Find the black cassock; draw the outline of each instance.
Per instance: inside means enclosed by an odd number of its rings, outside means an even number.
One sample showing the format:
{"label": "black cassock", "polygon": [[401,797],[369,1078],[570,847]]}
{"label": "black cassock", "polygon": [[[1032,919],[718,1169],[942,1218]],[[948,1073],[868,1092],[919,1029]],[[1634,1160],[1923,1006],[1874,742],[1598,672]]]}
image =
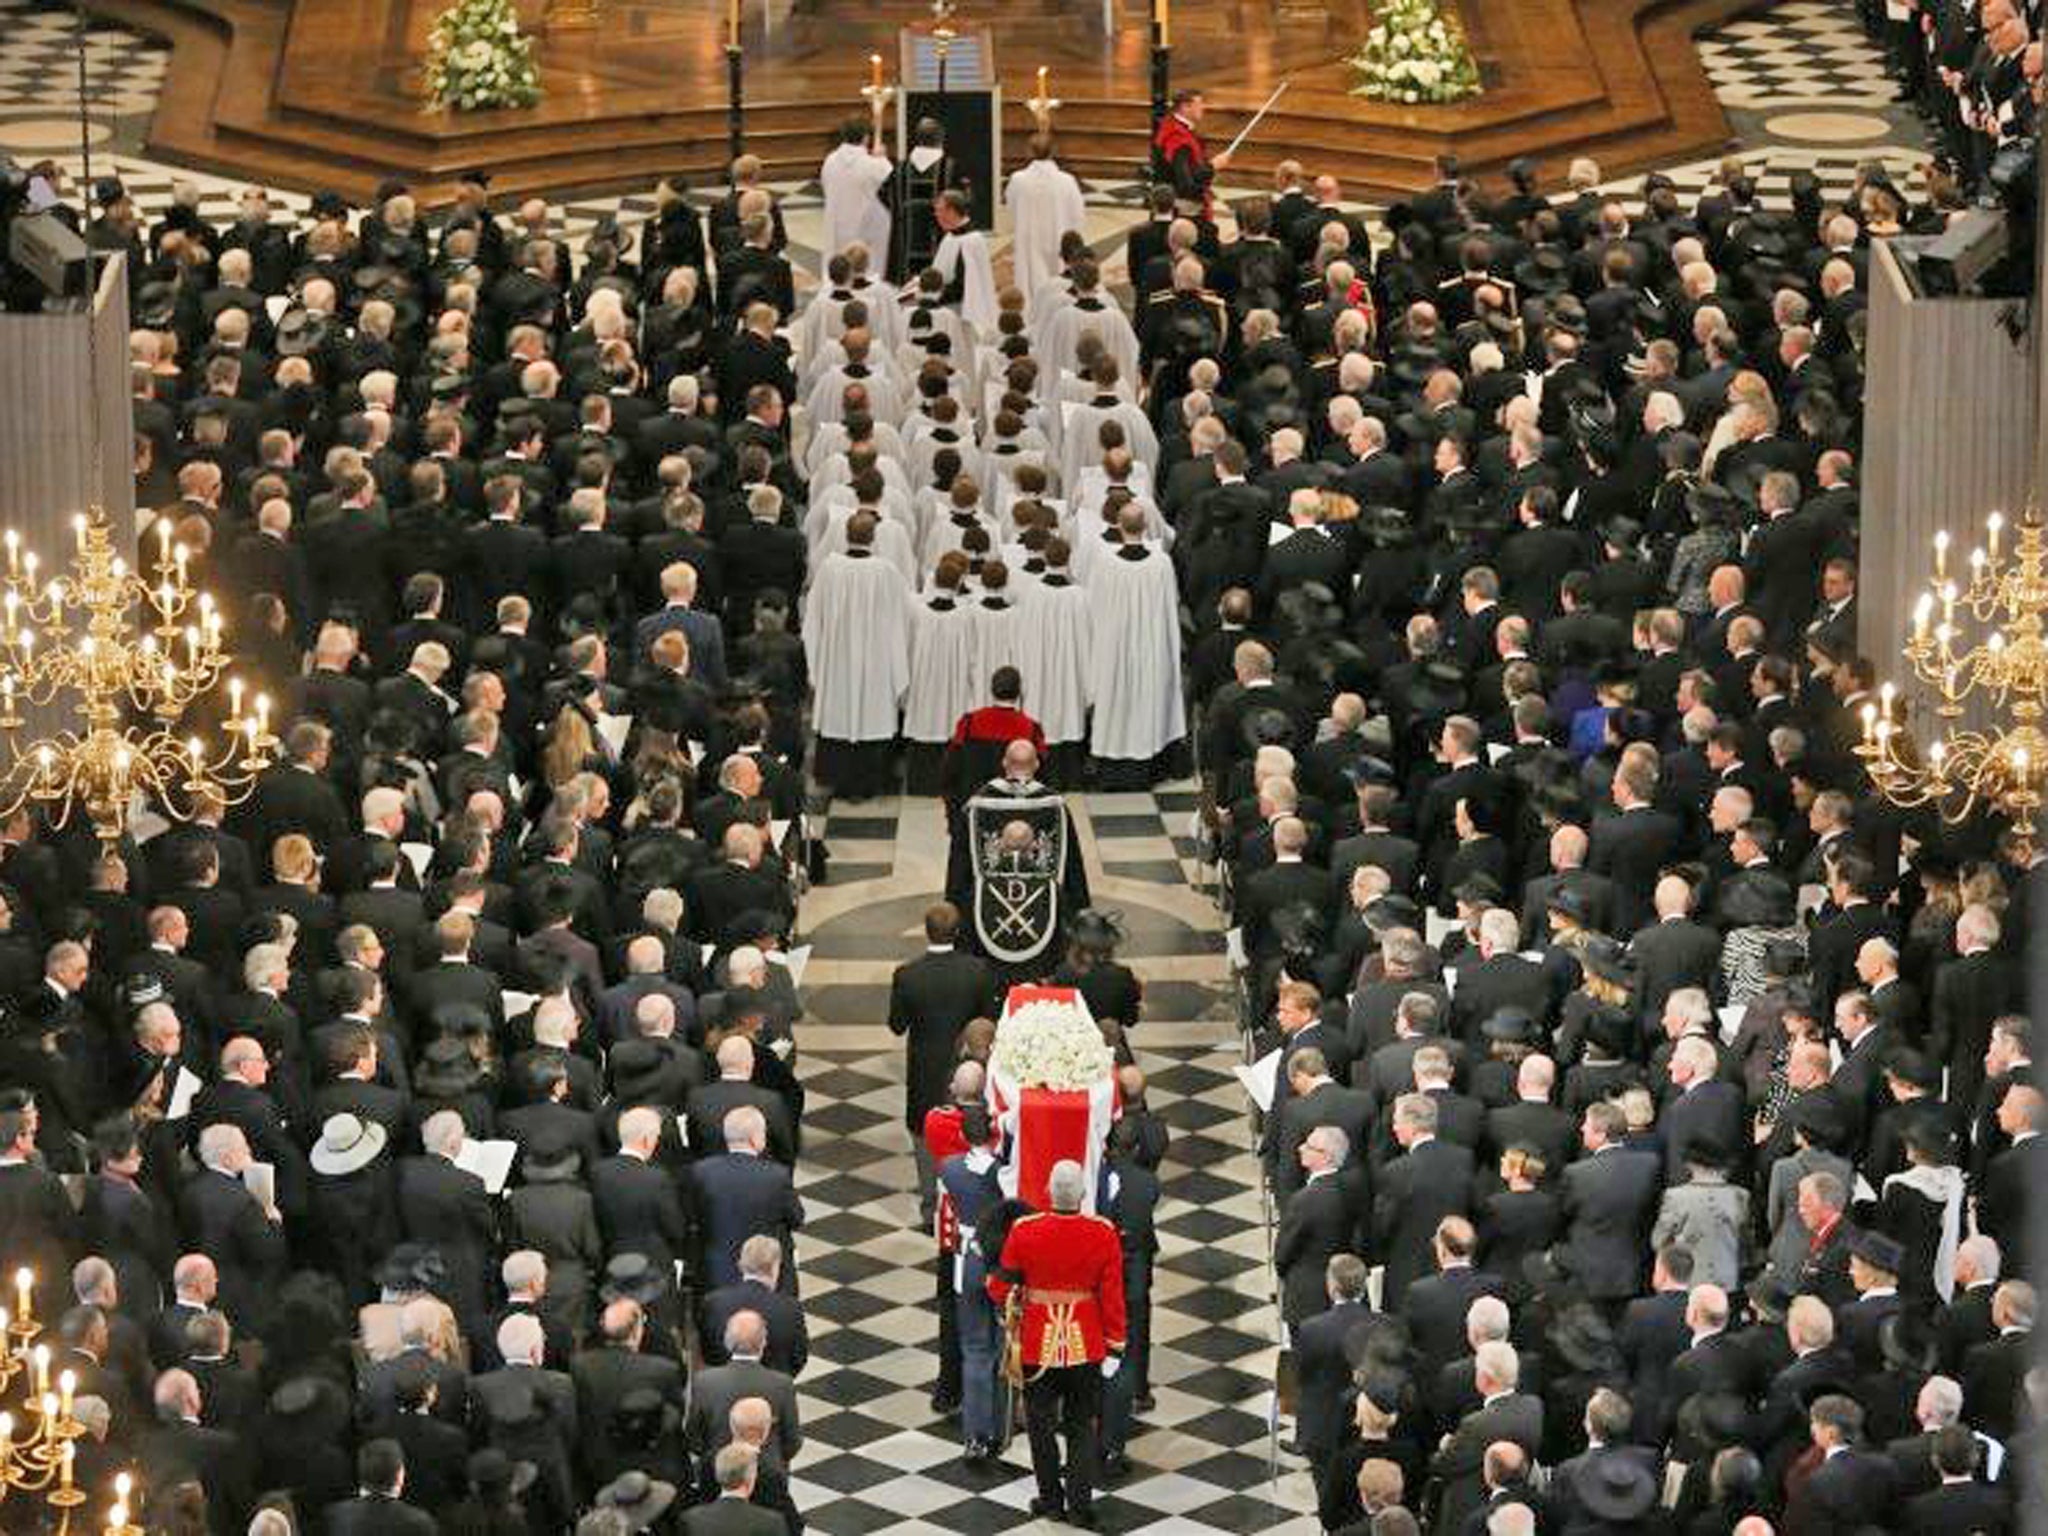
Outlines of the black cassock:
{"label": "black cassock", "polygon": [[967,188],[957,160],[941,148],[916,146],[895,166],[889,182],[887,199],[893,212],[889,276],[893,282],[907,282],[931,265],[943,233],[938,227],[932,204],[943,191]]}

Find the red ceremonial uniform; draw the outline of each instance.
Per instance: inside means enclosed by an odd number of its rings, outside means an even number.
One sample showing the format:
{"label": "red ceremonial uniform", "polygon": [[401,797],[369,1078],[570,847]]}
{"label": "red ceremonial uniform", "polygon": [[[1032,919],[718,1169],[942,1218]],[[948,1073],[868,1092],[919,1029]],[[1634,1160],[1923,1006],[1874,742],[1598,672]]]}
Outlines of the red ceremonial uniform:
{"label": "red ceremonial uniform", "polygon": [[1020,1290],[1023,1310],[1020,1338],[1024,1365],[1032,1370],[1098,1363],[1109,1353],[1122,1353],[1127,1341],[1122,1248],[1115,1226],[1103,1217],[1078,1213],[1034,1213],[1021,1218],[1011,1227],[997,1269],[991,1272],[986,1285],[999,1307],[1015,1288]]}
{"label": "red ceremonial uniform", "polygon": [[1153,147],[1156,172],[1172,183],[1177,195],[1184,203],[1200,202],[1203,218],[1213,217],[1211,186],[1213,175],[1205,145],[1196,129],[1176,112],[1169,112],[1163,116],[1155,133]]}

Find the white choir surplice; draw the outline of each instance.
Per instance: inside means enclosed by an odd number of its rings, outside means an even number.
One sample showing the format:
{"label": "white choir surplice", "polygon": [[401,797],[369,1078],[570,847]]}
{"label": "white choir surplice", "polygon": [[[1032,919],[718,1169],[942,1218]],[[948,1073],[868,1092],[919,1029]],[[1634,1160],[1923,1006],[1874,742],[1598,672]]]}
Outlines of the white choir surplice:
{"label": "white choir surplice", "polygon": [[1006,590],[1002,593],[981,595],[969,606],[969,617],[976,634],[974,675],[980,687],[985,688],[997,669],[1006,666],[1019,667],[1025,647],[1021,611]]}
{"label": "white choir surplice", "polygon": [[[913,594],[921,583],[916,551],[911,542],[908,522],[889,515],[878,517],[872,548],[876,562],[889,565],[900,573],[909,589]],[[848,548],[847,531],[854,509],[836,507],[823,526],[812,558],[816,560],[840,554]]]}
{"label": "white choir surplice", "polygon": [[973,335],[990,335],[996,330],[998,312],[993,267],[986,235],[978,230],[963,228],[943,236],[933,260],[933,266],[946,280],[950,289],[956,271],[964,270],[958,313]]}
{"label": "white choir surplice", "polygon": [[1150,468],[1158,463],[1159,447],[1155,431],[1141,408],[1123,399],[1107,403],[1098,395],[1085,402],[1069,402],[1064,405],[1061,450],[1062,486],[1079,487],[1084,468],[1102,463],[1100,428],[1103,420],[1116,419],[1124,429],[1125,443],[1135,460]]}
{"label": "white choir surplice", "polygon": [[1027,297],[1027,318],[1029,297],[1061,270],[1059,250],[1063,234],[1084,229],[1085,205],[1079,181],[1050,157],[1034,160],[1010,176],[1004,198],[1013,216],[1014,283]]}
{"label": "white choir surplice", "polygon": [[824,205],[824,237],[820,260],[820,273],[830,258],[857,242],[865,244],[876,264],[886,259],[891,231],[891,216],[879,193],[892,174],[892,165],[886,155],[871,152],[865,144],[840,144],[824,159],[820,176]]}
{"label": "white choir surplice", "polygon": [[819,738],[855,743],[889,740],[897,734],[898,708],[910,680],[909,644],[914,602],[911,588],[895,566],[870,554],[843,552],[829,556],[819,567],[805,601],[801,636],[814,691],[814,725]]}
{"label": "white choir surplice", "polygon": [[1055,573],[1031,584],[1020,603],[1029,643],[1018,663],[1023,682],[1025,708],[1040,724],[1048,744],[1075,742],[1085,739],[1093,621],[1088,592],[1064,573]]}
{"label": "white choir surplice", "polygon": [[978,706],[979,694],[974,663],[977,634],[966,607],[956,593],[935,593],[916,607],[912,641],[911,679],[905,707],[904,734],[910,741],[940,745],[948,740],[960,716]]}
{"label": "white choir surplice", "polygon": [[1136,381],[1142,377],[1139,341],[1131,324],[1122,311],[1095,291],[1061,307],[1047,319],[1034,344],[1045,368],[1069,374],[1077,367],[1078,345],[1083,334],[1093,333],[1118,366],[1120,380]]}
{"label": "white choir surplice", "polygon": [[1092,709],[1091,754],[1099,759],[1146,763],[1187,733],[1181,681],[1177,586],[1172,565],[1163,553],[1138,545],[1143,552],[1134,558],[1131,549],[1101,552],[1086,576],[1093,615],[1088,694]]}

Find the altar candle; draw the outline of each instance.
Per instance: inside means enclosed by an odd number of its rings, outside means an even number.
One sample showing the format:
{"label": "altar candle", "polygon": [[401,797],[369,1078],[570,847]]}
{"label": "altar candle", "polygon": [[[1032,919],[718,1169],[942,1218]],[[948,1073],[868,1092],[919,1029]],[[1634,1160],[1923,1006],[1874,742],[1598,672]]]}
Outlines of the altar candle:
{"label": "altar candle", "polygon": [[736,49],[741,46],[741,0],[729,0],[727,11],[727,47]]}
{"label": "altar candle", "polygon": [[1050,100],[1049,91],[1049,67],[1041,65],[1037,68],[1036,75],[1037,84],[1036,99],[1042,102]]}
{"label": "altar candle", "polygon": [[871,53],[870,58],[872,88],[879,92],[883,85],[883,62],[882,55],[878,53]]}

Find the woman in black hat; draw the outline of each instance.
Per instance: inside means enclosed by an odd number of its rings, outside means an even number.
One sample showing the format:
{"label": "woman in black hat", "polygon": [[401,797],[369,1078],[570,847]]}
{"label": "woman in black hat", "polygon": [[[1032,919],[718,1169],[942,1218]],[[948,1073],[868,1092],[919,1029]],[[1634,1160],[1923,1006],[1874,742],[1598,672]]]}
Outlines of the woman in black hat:
{"label": "woman in black hat", "polygon": [[[1931,1119],[1910,1121],[1900,1138],[1908,1166],[1884,1179],[1870,1224],[1899,1242],[1904,1252],[1897,1280],[1901,1298],[1910,1304],[1930,1304],[1938,1297],[1945,1304],[1953,1290],[1955,1251],[1963,1235],[1964,1177],[1954,1158],[1955,1138],[1944,1125]],[[1936,1075],[1926,1071],[1927,1062],[1910,1062],[1886,1069]]]}
{"label": "woman in black hat", "polygon": [[1346,1440],[1327,1466],[1318,1472],[1319,1512],[1325,1531],[1344,1531],[1363,1524],[1366,1517],[1359,1491],[1359,1471],[1369,1460],[1388,1460],[1401,1470],[1404,1500],[1411,1505],[1422,1496],[1429,1468],[1421,1397],[1405,1366],[1405,1330],[1394,1319],[1384,1319],[1369,1329],[1353,1330],[1369,1352],[1354,1365],[1356,1382]]}
{"label": "woman in black hat", "polygon": [[[412,1075],[413,1098],[408,1111],[409,1142],[417,1139],[420,1127],[432,1114],[452,1109],[462,1119],[466,1135],[474,1139],[491,1139],[495,1128],[494,1085],[486,1074],[471,1043],[472,1034],[466,1029],[444,1034],[426,1044],[420,1063]],[[484,1025],[483,1042],[488,1045],[489,1019],[476,1010]],[[464,1005],[450,1005],[444,1012],[456,1012]]]}
{"label": "woman in black hat", "polygon": [[1627,1370],[1612,1326],[1591,1303],[1575,1303],[1557,1313],[1542,1338],[1544,1426],[1540,1460],[1548,1466],[1557,1466],[1586,1450],[1585,1409],[1593,1394],[1604,1387],[1626,1395],[1630,1389]]}
{"label": "woman in black hat", "polygon": [[1758,868],[1741,872],[1724,885],[1718,911],[1726,932],[1722,952],[1722,967],[1726,1005],[1744,1006],[1764,990],[1763,960],[1765,949],[1773,943],[1797,945],[1803,954],[1806,946],[1805,930],[1798,924],[1796,896],[1790,880],[1774,869]]}
{"label": "woman in black hat", "polygon": [[1579,976],[1577,988],[1563,1000],[1554,1053],[1560,1065],[1569,1066],[1577,1062],[1594,1020],[1613,1020],[1616,1026],[1610,1033],[1620,1056],[1636,1056],[1638,1043],[1634,1005],[1635,969],[1621,943],[1603,934],[1590,933],[1575,947]]}
{"label": "woman in black hat", "polygon": [[444,1511],[440,1518],[442,1536],[534,1536],[535,1529],[523,1504],[523,1496],[536,1478],[534,1463],[511,1460],[501,1449],[488,1448],[472,1453],[467,1466],[470,1492],[466,1498]]}
{"label": "woman in black hat", "polygon": [[1144,990],[1135,972],[1115,959],[1115,949],[1125,935],[1118,914],[1088,907],[1075,915],[1069,928],[1067,957],[1049,979],[1052,985],[1076,988],[1098,1022],[1114,1021],[1127,1033],[1138,1025]]}
{"label": "woman in black hat", "polygon": [[591,1192],[581,1180],[582,1155],[565,1133],[545,1132],[524,1146],[518,1165],[519,1184],[505,1196],[504,1241],[508,1250],[524,1248],[540,1252],[548,1264],[547,1289],[540,1306],[545,1322],[567,1327],[575,1338],[587,1331],[591,1316],[592,1276],[603,1268],[605,1256]]}

